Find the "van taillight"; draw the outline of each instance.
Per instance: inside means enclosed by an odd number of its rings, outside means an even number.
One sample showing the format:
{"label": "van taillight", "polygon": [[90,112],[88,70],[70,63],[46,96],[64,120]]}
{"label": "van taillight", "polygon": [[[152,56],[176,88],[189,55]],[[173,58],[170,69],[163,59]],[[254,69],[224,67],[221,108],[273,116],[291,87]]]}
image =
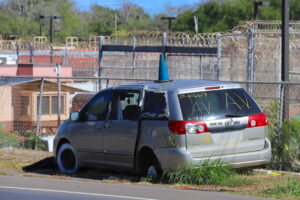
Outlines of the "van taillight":
{"label": "van taillight", "polygon": [[267,126],[268,125],[268,121],[266,116],[264,113],[260,113],[255,115],[249,116],[248,124],[248,128],[263,126]]}
{"label": "van taillight", "polygon": [[206,124],[204,123],[206,122],[198,121],[188,121],[172,120],[174,121],[169,121],[168,126],[171,131],[176,134],[184,134],[188,133],[192,134],[196,134],[208,132],[208,129]]}

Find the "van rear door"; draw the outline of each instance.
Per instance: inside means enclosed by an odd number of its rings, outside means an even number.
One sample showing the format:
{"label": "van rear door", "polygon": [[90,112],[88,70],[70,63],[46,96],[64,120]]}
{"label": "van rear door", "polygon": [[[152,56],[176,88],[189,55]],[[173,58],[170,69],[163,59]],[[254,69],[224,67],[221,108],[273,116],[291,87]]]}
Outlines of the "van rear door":
{"label": "van rear door", "polygon": [[246,152],[257,151],[263,149],[265,144],[265,138],[267,135],[267,124],[266,117],[262,111],[251,96],[242,88],[224,89],[220,87],[211,87],[205,90],[197,92],[180,91],[178,95],[181,108],[182,114],[186,129],[187,150],[191,153],[192,157],[205,157],[225,155]]}

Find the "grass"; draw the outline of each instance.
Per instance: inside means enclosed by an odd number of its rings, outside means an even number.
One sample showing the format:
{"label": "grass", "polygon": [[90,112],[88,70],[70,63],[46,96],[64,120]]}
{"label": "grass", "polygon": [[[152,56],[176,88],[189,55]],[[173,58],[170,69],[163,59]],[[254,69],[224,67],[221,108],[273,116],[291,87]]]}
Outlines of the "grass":
{"label": "grass", "polygon": [[287,180],[285,184],[280,183],[280,184],[275,185],[275,187],[267,189],[261,192],[262,196],[275,198],[284,199],[292,199],[292,198],[296,199],[300,199],[300,181],[296,179],[292,178],[288,180]]}
{"label": "grass", "polygon": [[251,179],[237,173],[229,166],[222,165],[219,161],[209,162],[211,161],[206,161],[200,165],[196,166],[191,164],[178,167],[176,170],[166,172],[163,176],[163,180],[168,183],[175,184],[201,185],[207,185],[222,186],[235,187],[249,184],[251,183]]}
{"label": "grass", "polygon": [[22,168],[25,166],[29,165],[50,156],[52,156],[52,153],[40,151],[27,150],[23,149],[0,149],[0,171],[5,172],[22,172]]}
{"label": "grass", "polygon": [[1,172],[0,170],[0,175],[7,175],[7,173],[5,172]]}

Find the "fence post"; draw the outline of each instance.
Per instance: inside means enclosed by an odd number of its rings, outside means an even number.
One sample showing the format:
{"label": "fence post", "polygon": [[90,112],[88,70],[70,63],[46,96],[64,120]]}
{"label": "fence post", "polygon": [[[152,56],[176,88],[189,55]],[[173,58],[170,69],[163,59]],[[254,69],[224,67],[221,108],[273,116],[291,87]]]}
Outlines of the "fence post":
{"label": "fence post", "polygon": [[63,64],[67,64],[68,54],[68,48],[66,45],[65,49],[65,53],[63,57]]}
{"label": "fence post", "polygon": [[[281,63],[282,53],[281,51],[282,47],[281,42],[281,38],[279,38],[278,41],[279,48],[279,52],[277,53],[279,53],[278,60],[278,70],[277,68],[278,74],[278,82],[281,82]],[[280,98],[281,92],[281,85],[278,85],[277,97]]]}
{"label": "fence post", "polygon": [[50,49],[50,63],[53,64],[53,46],[51,44]]}
{"label": "fence post", "polygon": [[222,49],[221,40],[221,35],[219,32],[216,37],[217,37],[217,73],[216,77],[217,75],[216,79],[219,80],[220,80],[220,75],[221,65],[221,61],[222,57],[221,54],[222,50],[221,47]]}
{"label": "fence post", "polygon": [[33,47],[31,43],[29,43],[30,59],[30,63],[33,63],[33,55],[34,57],[33,51]]}
{"label": "fence post", "polygon": [[[248,33],[247,39],[248,41],[248,55],[247,72],[247,81],[254,81],[254,36],[252,28],[249,28]],[[253,86],[250,82],[250,84],[248,84],[248,90],[251,94],[253,91]]]}
{"label": "fence post", "polygon": [[200,75],[200,79],[203,79],[203,57],[204,56],[200,55],[200,67],[199,65],[200,69],[199,68]]}
{"label": "fence post", "polygon": [[100,36],[99,43],[99,47],[98,45],[99,50],[98,61],[98,78],[99,78],[98,82],[99,86],[98,84],[99,89],[98,87],[99,91],[101,89],[101,85],[102,69],[101,63],[103,55],[103,36]]}
{"label": "fence post", "polygon": [[38,114],[37,118],[37,122],[36,135],[39,136],[40,134],[40,122],[42,111],[42,101],[44,86],[44,78],[41,78],[40,92],[39,101]]}
{"label": "fence post", "polygon": [[167,38],[167,35],[165,31],[162,36],[162,53],[165,54],[166,48],[166,44],[167,40],[166,42]]}
{"label": "fence post", "polygon": [[61,65],[57,64],[56,67],[57,81],[58,89],[57,87],[58,103],[58,110],[57,123],[58,128],[61,122],[61,82],[60,77],[61,69]]}
{"label": "fence post", "polygon": [[135,67],[136,63],[135,49],[136,47],[136,39],[137,38],[133,37],[133,60],[132,75],[134,79],[135,77],[135,71],[136,65]]}
{"label": "fence post", "polygon": [[17,63],[19,63],[19,45],[20,44],[16,43],[16,49],[17,59]]}
{"label": "fence post", "polygon": [[284,107],[284,100],[285,86],[283,82],[281,82],[280,85],[280,102],[279,117],[279,127],[282,127]]}
{"label": "fence post", "polygon": [[109,86],[109,78],[107,78],[106,81],[106,88],[110,87]]}

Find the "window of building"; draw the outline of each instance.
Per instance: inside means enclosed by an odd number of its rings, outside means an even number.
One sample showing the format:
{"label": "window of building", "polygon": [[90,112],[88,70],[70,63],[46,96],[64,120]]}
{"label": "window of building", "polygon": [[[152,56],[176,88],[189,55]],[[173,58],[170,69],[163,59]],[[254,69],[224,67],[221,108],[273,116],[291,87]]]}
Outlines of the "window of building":
{"label": "window of building", "polygon": [[[51,96],[51,114],[58,114],[58,96]],[[65,113],[64,110],[64,97],[62,96],[60,100],[61,100],[60,108],[60,112],[61,114]]]}
{"label": "window of building", "polygon": [[20,114],[23,115],[27,115],[31,114],[29,112],[29,96],[21,96],[20,99],[20,105],[21,109]]}
{"label": "window of building", "polygon": [[[58,96],[44,96],[43,95],[42,100],[41,114],[44,115],[58,114]],[[61,96],[61,114],[65,114],[65,105],[64,96]],[[37,114],[39,114],[39,108],[40,100],[40,96],[38,96],[37,99]]]}

